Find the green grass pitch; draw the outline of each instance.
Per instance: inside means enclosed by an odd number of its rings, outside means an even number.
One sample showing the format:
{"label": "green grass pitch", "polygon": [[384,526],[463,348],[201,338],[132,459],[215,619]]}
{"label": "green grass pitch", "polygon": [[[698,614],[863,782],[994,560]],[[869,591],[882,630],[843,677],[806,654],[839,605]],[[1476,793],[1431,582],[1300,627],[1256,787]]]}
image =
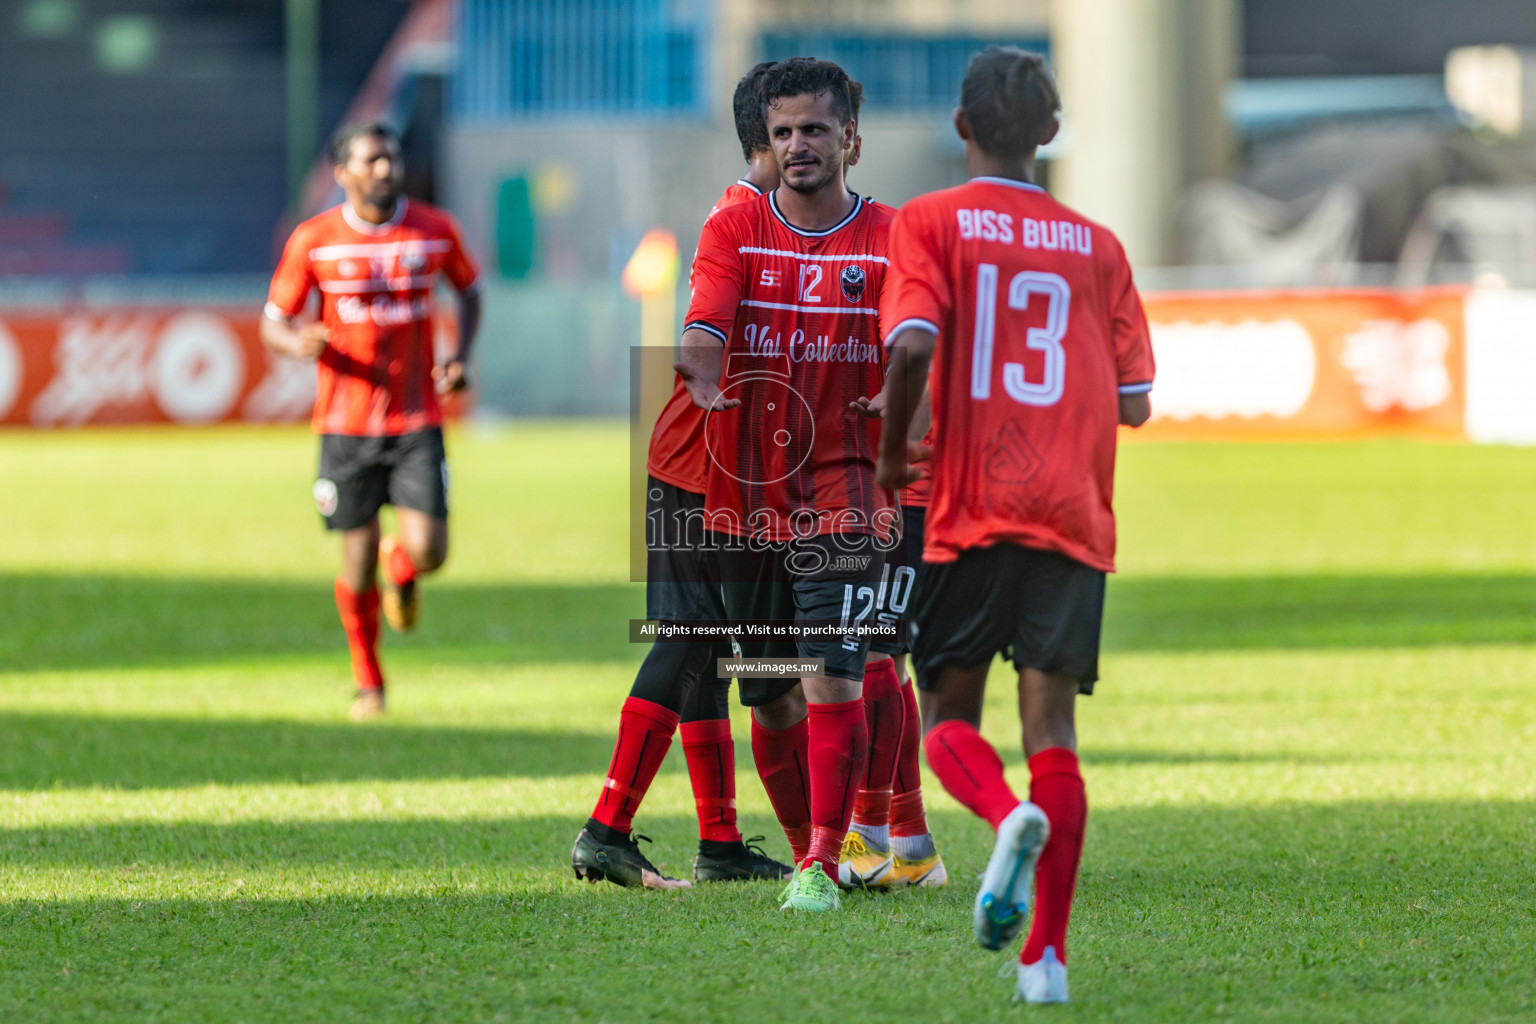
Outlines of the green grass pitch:
{"label": "green grass pitch", "polygon": [[[1111,582],[1101,691],[1079,709],[1091,817],[1071,946],[1073,1005],[1035,1010],[1009,1004],[1008,956],[977,951],[968,933],[975,878],[991,848],[988,831],[930,783],[926,800],[953,882],[946,890],[849,897],[843,913],[813,920],[778,912],[772,884],[650,894],[575,882],[567,854],[606,768],[616,714],[642,650],[626,642],[626,619],[641,614],[642,589],[625,581],[626,441],[621,424],[463,429],[452,436],[455,554],[428,587],[420,632],[385,642],[393,708],[383,723],[348,724],[348,666],[329,591],[338,555],[308,504],[315,443],[298,429],[0,434],[0,1022],[153,1021],[1015,1021],[1531,1021],[1536,1013],[1536,451],[1416,444],[1127,446],[1118,472],[1123,572]],[[663,868],[687,871],[695,836],[686,775],[675,747],[638,820]],[[737,717],[738,777],[743,827],[785,854]],[[1008,676],[996,670],[986,729],[1025,786]]]}

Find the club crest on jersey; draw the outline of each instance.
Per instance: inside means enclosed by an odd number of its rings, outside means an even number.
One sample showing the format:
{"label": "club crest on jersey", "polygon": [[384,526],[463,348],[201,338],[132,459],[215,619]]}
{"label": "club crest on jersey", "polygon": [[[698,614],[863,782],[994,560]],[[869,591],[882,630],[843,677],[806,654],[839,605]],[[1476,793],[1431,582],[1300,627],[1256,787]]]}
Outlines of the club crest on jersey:
{"label": "club crest on jersey", "polygon": [[336,511],[338,504],[338,491],[334,482],[328,479],[322,478],[316,481],[313,487],[313,495],[317,509],[322,516],[328,518]]}
{"label": "club crest on jersey", "polygon": [[855,264],[851,264],[842,271],[840,278],[840,284],[843,293],[850,302],[857,303],[863,295],[865,289],[866,277],[865,273],[861,267]]}
{"label": "club crest on jersey", "polygon": [[399,257],[399,266],[408,273],[414,273],[423,269],[428,259],[424,253],[415,251],[407,251]]}

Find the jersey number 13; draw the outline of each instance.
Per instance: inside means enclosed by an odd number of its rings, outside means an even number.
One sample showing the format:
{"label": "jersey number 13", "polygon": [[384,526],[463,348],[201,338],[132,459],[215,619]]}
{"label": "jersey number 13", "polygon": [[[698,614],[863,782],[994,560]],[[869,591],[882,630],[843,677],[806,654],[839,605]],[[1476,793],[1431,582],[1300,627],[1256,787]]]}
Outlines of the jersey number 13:
{"label": "jersey number 13", "polygon": [[[1023,271],[1014,275],[1008,286],[1007,305],[1010,310],[1028,310],[1031,295],[1041,295],[1047,300],[1046,324],[1026,330],[1025,346],[1044,354],[1044,369],[1041,381],[1028,381],[1022,362],[1003,363],[1003,386],[1010,398],[1027,406],[1052,406],[1062,398],[1065,376],[1065,354],[1061,341],[1067,329],[1071,296],[1070,285],[1060,276],[1049,272]],[[971,388],[972,398],[980,400],[990,399],[998,298],[999,268],[995,265],[982,263],[977,268],[976,309]]]}

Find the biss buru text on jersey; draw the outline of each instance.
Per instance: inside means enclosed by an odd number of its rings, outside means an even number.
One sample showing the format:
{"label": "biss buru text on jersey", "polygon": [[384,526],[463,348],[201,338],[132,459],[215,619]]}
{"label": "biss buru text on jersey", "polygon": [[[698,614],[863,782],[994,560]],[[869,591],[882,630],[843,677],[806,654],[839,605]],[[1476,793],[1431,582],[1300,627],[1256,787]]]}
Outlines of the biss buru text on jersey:
{"label": "biss buru text on jersey", "polygon": [[1016,231],[1013,214],[987,209],[962,209],[956,211],[960,237],[966,240],[977,239],[1012,244],[1017,240],[1026,248],[1068,252],[1090,255],[1092,251],[1092,234],[1090,226],[1066,220],[1041,220],[1025,217],[1021,217]]}

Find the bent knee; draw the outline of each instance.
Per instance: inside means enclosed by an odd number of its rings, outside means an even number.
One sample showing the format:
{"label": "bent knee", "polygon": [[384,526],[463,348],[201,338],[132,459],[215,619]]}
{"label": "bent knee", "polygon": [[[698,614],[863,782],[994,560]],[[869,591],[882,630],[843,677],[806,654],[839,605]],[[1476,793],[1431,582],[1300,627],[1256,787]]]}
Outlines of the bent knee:
{"label": "bent knee", "polygon": [[423,543],[411,544],[407,543],[407,552],[417,570],[424,573],[435,571],[446,562],[449,551],[448,537],[444,536],[440,539],[434,537]]}
{"label": "bent knee", "polygon": [[778,731],[794,727],[807,716],[808,711],[803,689],[798,686],[769,703],[753,708],[753,716],[760,725],[772,731]]}

